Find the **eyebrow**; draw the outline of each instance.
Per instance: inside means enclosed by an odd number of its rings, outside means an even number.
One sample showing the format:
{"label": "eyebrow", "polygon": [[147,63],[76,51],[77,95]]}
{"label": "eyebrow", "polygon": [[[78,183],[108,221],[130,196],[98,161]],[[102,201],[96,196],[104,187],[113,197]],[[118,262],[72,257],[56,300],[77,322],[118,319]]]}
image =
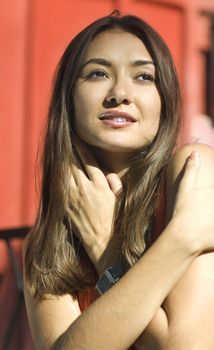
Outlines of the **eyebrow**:
{"label": "eyebrow", "polygon": [[92,58],[83,63],[82,67],[83,69],[86,65],[91,64],[99,64],[103,65],[107,67],[112,67],[112,64],[108,61],[106,59],[100,58]]}
{"label": "eyebrow", "polygon": [[[112,67],[112,63],[107,60],[103,58],[92,58],[83,63],[82,68],[83,69],[86,65],[91,64],[99,64],[108,67]],[[149,64],[154,65],[154,62],[150,60],[144,60],[140,59],[133,62],[131,62],[131,65],[135,67],[144,65],[148,65]]]}
{"label": "eyebrow", "polygon": [[154,62],[150,60],[139,60],[135,61],[131,64],[134,66],[138,66],[145,65],[149,64],[154,65]]}

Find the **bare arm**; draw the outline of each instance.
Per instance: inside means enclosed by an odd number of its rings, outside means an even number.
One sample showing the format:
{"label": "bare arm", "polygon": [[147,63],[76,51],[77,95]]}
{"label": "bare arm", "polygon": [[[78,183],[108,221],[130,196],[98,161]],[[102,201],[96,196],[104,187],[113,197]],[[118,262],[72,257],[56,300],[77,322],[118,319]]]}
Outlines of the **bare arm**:
{"label": "bare arm", "polygon": [[[168,329],[164,332],[163,324],[160,315],[156,314],[148,326],[141,338],[141,344],[138,349],[150,350],[154,349],[175,350],[212,350],[214,346],[214,335],[213,331],[214,313],[214,252],[205,252],[194,260],[188,269],[171,291],[163,303],[162,306],[166,313],[168,318]],[[209,197],[209,189],[214,183],[214,150],[204,145],[187,145],[176,154],[173,158],[168,171],[167,188],[167,202],[168,220],[171,217],[181,173],[188,155],[193,149],[198,149],[202,157],[201,167],[198,176],[197,183],[198,187],[207,188],[207,193],[204,204],[208,207],[209,201],[214,199]],[[198,212],[195,212],[195,222],[199,219],[203,220],[203,208],[201,207]],[[194,205],[190,197],[190,206]],[[209,215],[209,208],[206,213]],[[154,347],[148,345],[152,343]],[[192,220],[190,215],[189,220]]]}
{"label": "bare arm", "polygon": [[[180,229],[182,220],[187,219],[188,195],[194,196],[195,190],[195,179],[199,169],[198,160],[192,156],[185,174],[185,180],[180,188],[181,194],[177,202],[177,212],[160,237],[154,244],[125,276],[110,290],[96,301],[81,315],[76,301],[69,296],[58,298],[51,297],[51,300],[45,300],[39,303],[32,298],[27,291],[27,286],[25,293],[29,318],[35,343],[38,350],[61,349],[70,349],[79,350],[83,349],[124,350],[132,345],[160,309],[161,304],[201,250],[214,246],[214,238],[211,233],[214,228],[209,221],[202,225],[206,234],[202,237],[197,232],[193,234],[193,228],[186,235],[186,227],[182,230]],[[163,309],[163,318],[168,330],[168,321]],[[214,207],[209,210],[214,214]],[[200,232],[202,228],[197,226]]]}
{"label": "bare arm", "polygon": [[[79,317],[79,310],[75,300],[68,296],[58,298],[52,297],[39,303],[34,300],[27,292],[25,292],[28,314],[35,344],[39,350],[48,349],[55,343],[54,349],[69,349],[80,350],[84,349],[123,350],[127,349],[138,337],[148,324],[155,314],[168,293],[188,267],[194,258],[194,256],[187,245],[175,239],[169,226],[158,240],[137,264],[110,290],[96,301]],[[56,340],[63,334],[59,341]]]}
{"label": "bare arm", "polygon": [[[202,254],[195,259],[187,271],[170,293],[164,302],[164,306],[169,318],[169,336],[167,342],[167,349],[171,349],[178,350],[182,349],[195,350],[212,350],[214,346],[214,335],[213,331],[214,315],[214,252],[208,252]],[[209,201],[214,201],[214,198],[210,197],[209,193],[209,189],[214,183],[214,150],[204,145],[197,145],[202,157],[202,161],[198,178],[198,186],[207,188],[207,194],[205,200],[205,210],[209,205]],[[170,188],[183,166],[186,156],[194,146],[188,145],[182,151],[178,153],[171,165],[168,192],[168,198],[173,199],[170,194]],[[202,209],[197,213],[202,220]],[[207,216],[210,215],[207,209]]]}

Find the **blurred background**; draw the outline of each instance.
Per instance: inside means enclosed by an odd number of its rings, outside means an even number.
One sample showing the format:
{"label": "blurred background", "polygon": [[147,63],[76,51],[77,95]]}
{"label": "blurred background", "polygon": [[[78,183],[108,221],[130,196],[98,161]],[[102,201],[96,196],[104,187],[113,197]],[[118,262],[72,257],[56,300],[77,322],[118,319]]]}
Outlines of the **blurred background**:
{"label": "blurred background", "polygon": [[117,8],[123,14],[133,14],[142,18],[152,25],[164,38],[172,52],[177,68],[182,88],[184,118],[182,134],[182,142],[200,141],[214,146],[214,0],[0,0],[0,37],[1,43],[0,66],[0,252],[0,350],[33,350],[24,307],[22,287],[22,262],[21,254],[23,239],[34,222],[38,199],[38,193],[35,186],[35,165],[37,152],[40,142],[46,116],[52,78],[55,67],[63,51],[73,36],[96,18],[109,14]]}

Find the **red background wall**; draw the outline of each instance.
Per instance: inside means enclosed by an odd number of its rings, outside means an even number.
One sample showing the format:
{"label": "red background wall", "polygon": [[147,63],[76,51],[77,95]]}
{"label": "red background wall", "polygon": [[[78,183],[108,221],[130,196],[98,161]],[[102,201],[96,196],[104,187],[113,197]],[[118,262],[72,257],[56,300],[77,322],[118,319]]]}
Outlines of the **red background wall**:
{"label": "red background wall", "polygon": [[[141,17],[147,21],[161,34],[168,44],[172,52],[178,71],[181,83],[184,100],[184,122],[183,141],[190,141],[196,136],[203,136],[204,140],[214,145],[214,135],[212,130],[205,126],[201,114],[206,112],[205,104],[206,64],[204,52],[210,49],[211,41],[211,25],[214,21],[214,0],[36,0],[0,0],[0,40],[1,44],[0,67],[0,199],[0,234],[6,232],[8,237],[14,233],[13,229],[32,225],[34,220],[38,197],[35,187],[35,161],[46,114],[52,76],[58,60],[67,44],[75,34],[96,18],[110,13],[117,8],[124,14],[130,13]],[[7,350],[2,348],[3,340],[13,315],[17,300],[17,289],[10,262],[7,244],[0,236],[0,349]],[[19,327],[14,334],[14,350],[31,350],[30,340],[27,335],[25,313],[23,307],[19,315]],[[19,262],[21,261],[21,253],[22,239],[14,239],[11,244]]]}
{"label": "red background wall", "polygon": [[1,120],[0,137],[0,228],[18,227],[33,224],[37,199],[35,188],[35,161],[42,128],[44,121],[50,89],[51,78],[57,62],[63,50],[72,37],[82,28],[96,18],[110,13],[117,8],[123,13],[131,13],[140,16],[149,22],[164,38],[172,51],[178,70],[185,99],[185,129],[184,138],[188,140],[191,130],[192,120],[199,114],[204,112],[204,59],[201,51],[209,47],[209,32],[211,19],[210,15],[214,15],[214,0],[140,0],[122,0],[118,1],[102,0],[6,0],[0,0],[0,28],[1,48],[0,63],[1,71],[0,94],[0,116]]}

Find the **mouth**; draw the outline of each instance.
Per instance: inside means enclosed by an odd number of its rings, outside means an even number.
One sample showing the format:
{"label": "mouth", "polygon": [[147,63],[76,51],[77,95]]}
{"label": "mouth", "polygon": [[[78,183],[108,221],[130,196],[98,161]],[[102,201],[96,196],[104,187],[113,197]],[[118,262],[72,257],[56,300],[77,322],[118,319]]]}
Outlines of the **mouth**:
{"label": "mouth", "polygon": [[108,126],[115,128],[130,126],[132,123],[136,122],[136,119],[128,113],[120,111],[107,111],[109,112],[102,113],[99,117],[99,118],[102,122]]}

